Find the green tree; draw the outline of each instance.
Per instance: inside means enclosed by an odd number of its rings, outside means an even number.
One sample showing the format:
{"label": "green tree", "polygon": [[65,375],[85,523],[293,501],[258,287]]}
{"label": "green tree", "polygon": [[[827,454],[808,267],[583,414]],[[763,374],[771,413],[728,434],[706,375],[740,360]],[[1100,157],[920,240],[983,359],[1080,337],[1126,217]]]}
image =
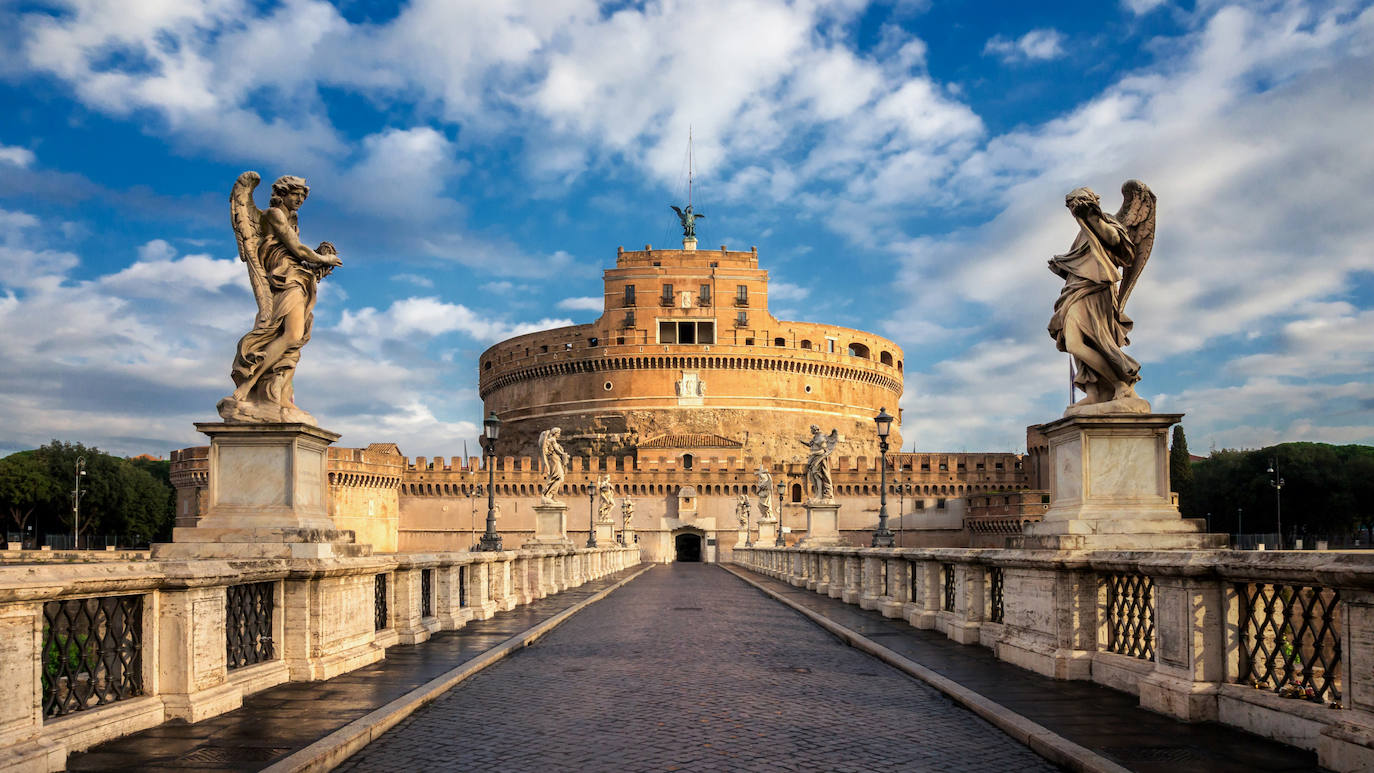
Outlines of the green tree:
{"label": "green tree", "polygon": [[1171,489],[1179,495],[1180,505],[1192,499],[1194,479],[1191,457],[1188,448],[1183,426],[1179,424],[1173,427],[1169,459]]}
{"label": "green tree", "polygon": [[45,466],[33,451],[22,451],[0,459],[0,506],[4,507],[10,522],[22,534],[37,512],[46,507],[59,496],[58,487],[48,474]]}

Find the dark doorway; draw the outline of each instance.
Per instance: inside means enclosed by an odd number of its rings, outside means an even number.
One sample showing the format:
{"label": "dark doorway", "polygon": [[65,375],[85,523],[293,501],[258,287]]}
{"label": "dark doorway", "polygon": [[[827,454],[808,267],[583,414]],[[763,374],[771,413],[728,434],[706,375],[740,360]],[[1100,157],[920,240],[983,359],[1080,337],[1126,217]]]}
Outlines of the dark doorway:
{"label": "dark doorway", "polygon": [[702,543],[700,535],[689,533],[684,533],[676,536],[674,541],[675,547],[675,560],[679,562],[700,562],[702,558]]}

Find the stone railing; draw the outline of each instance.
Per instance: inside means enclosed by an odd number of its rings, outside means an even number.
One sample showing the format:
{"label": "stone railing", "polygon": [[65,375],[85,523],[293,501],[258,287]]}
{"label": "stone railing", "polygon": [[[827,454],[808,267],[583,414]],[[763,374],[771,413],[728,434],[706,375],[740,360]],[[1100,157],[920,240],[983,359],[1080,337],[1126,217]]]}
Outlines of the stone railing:
{"label": "stone railing", "polygon": [[1320,765],[1335,772],[1374,769],[1374,554],[1172,550],[1063,552],[993,549],[735,548],[733,560],[743,567],[944,634],[958,642],[988,647],[1001,659],[1054,678],[1091,680],[1139,696],[1141,706],[1187,721],[1217,721],[1319,753]]}
{"label": "stone railing", "polygon": [[68,753],[175,718],[193,722],[240,707],[244,696],[283,682],[327,679],[384,658],[387,646],[422,642],[438,631],[454,629],[639,563],[638,549],[616,548],[398,554],[326,559],[138,561],[11,565],[0,568],[0,770],[63,770]]}

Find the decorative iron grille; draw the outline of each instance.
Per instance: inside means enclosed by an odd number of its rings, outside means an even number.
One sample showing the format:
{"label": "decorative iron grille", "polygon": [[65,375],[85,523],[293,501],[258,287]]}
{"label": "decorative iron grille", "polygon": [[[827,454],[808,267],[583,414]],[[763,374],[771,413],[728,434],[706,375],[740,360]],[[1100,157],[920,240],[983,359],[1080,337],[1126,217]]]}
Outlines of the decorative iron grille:
{"label": "decorative iron grille", "polygon": [[143,597],[128,595],[49,601],[44,604],[42,692],[44,718],[57,717],[111,703],[143,694],[141,649]]}
{"label": "decorative iron grille", "polygon": [[908,562],[909,578],[909,585],[910,599],[914,602],[919,602],[920,598],[918,594],[918,583],[919,567],[916,563]]}
{"label": "decorative iron grille", "polygon": [[1262,583],[1241,583],[1235,587],[1241,606],[1238,632],[1241,645],[1239,681],[1269,688],[1281,694],[1298,694],[1317,701],[1339,700],[1341,696],[1341,604],[1338,590],[1330,588]]}
{"label": "decorative iron grille", "polygon": [[387,575],[378,573],[375,577],[374,594],[375,630],[382,630],[388,627],[387,584]]}
{"label": "decorative iron grille", "polygon": [[468,571],[468,566],[460,566],[458,573],[458,582],[459,604],[460,608],[467,606],[467,593]]}
{"label": "decorative iron grille", "polygon": [[1155,626],[1154,622],[1153,581],[1149,576],[1136,572],[1110,573],[1102,578],[1107,587],[1108,651],[1145,660],[1154,660],[1155,648]]}
{"label": "decorative iron grille", "polygon": [[990,567],[989,572],[989,620],[994,623],[1004,623],[1004,576],[1002,567]]}
{"label": "decorative iron grille", "polygon": [[432,569],[421,569],[421,617],[433,617],[433,598]]}
{"label": "decorative iron grille", "polygon": [[947,563],[942,565],[943,589],[943,610],[952,613],[955,609],[956,591],[954,565]]}
{"label": "decorative iron grille", "polygon": [[272,660],[275,655],[272,635],[273,626],[275,582],[265,582],[230,586],[226,588],[226,632],[227,666],[230,670]]}

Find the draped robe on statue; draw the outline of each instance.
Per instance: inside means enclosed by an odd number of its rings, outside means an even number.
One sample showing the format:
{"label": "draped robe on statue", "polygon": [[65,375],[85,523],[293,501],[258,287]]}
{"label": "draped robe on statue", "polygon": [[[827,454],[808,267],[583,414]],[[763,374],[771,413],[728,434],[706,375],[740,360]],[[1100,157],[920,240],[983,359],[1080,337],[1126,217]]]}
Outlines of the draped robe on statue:
{"label": "draped robe on statue", "polygon": [[[1122,278],[1117,268],[1128,266],[1134,261],[1134,246],[1126,229],[1105,213],[1101,218],[1105,227],[1115,230],[1119,238],[1115,248],[1108,248],[1079,218],[1080,232],[1068,253],[1056,256],[1049,261],[1050,270],[1066,280],[1047,329],[1060,351],[1065,351],[1065,331],[1071,328],[1078,331],[1086,345],[1097,351],[1109,364],[1114,372],[1100,375],[1109,380],[1133,384],[1140,380],[1140,363],[1124,352],[1133,323],[1120,309],[1114,284]],[[1075,386],[1084,391],[1087,385],[1098,381],[1099,375],[1078,358],[1074,356]]]}
{"label": "draped robe on statue", "polygon": [[[271,313],[266,318],[256,320],[255,327],[240,340],[231,373],[235,384],[241,384],[251,376],[254,368],[263,358],[265,349],[270,342],[282,335],[284,322],[289,313],[298,308],[304,307],[304,333],[299,343],[285,350],[254,388],[271,402],[290,407],[294,400],[292,378],[302,348],[310,339],[316,295],[317,277],[315,271],[298,261],[276,235],[275,231],[264,222],[261,228],[262,239],[259,249],[260,260],[272,293]],[[298,235],[299,229],[296,213],[288,213],[288,224]]]}

